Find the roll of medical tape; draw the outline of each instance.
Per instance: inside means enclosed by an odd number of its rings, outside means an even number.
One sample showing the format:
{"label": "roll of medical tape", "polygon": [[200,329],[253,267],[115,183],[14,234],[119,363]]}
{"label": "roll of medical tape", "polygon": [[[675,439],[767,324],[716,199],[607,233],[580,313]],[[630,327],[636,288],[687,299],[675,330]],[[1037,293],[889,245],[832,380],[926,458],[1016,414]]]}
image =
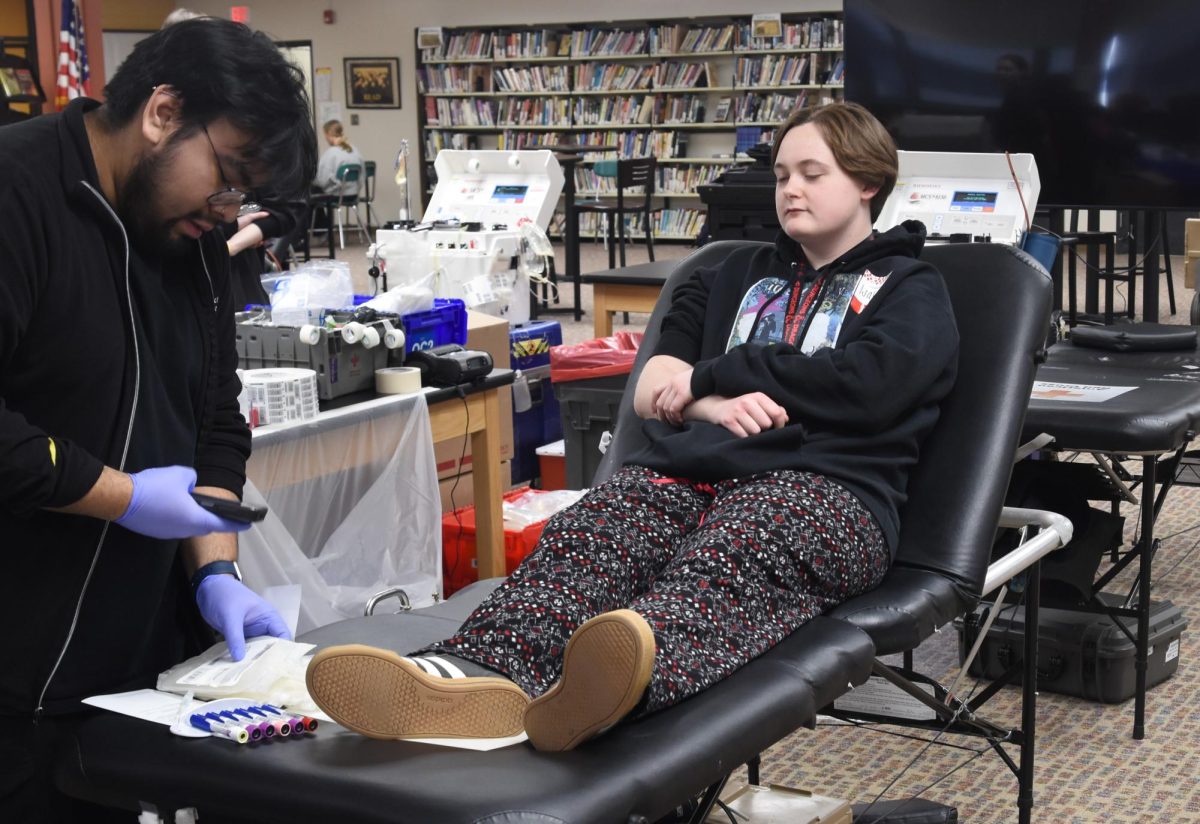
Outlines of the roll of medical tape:
{"label": "roll of medical tape", "polygon": [[382,394],[405,394],[419,391],[421,387],[421,375],[420,370],[414,367],[390,367],[376,370],[375,377],[376,391]]}

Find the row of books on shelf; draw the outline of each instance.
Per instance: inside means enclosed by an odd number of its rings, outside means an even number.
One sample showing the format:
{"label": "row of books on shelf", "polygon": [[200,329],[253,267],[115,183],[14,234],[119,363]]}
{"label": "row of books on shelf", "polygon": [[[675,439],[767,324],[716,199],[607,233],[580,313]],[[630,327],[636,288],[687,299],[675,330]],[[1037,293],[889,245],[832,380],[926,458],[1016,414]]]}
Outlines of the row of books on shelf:
{"label": "row of books on shelf", "polygon": [[548,66],[515,67],[497,68],[492,75],[496,91],[504,92],[523,92],[546,91],[565,92],[571,89],[570,76],[567,65]]}
{"label": "row of books on shelf", "polygon": [[739,47],[748,50],[783,49],[788,48],[839,49],[844,47],[842,18],[827,17],[794,22],[783,22],[777,35],[764,36],[761,29],[757,30],[750,24],[742,23],[739,28],[738,41]]}
{"label": "row of books on shelf", "polygon": [[807,54],[800,55],[771,55],[759,57],[739,57],[734,68],[734,84],[743,86],[780,85],[797,85],[818,83],[818,70],[819,60],[810,60]]}
{"label": "row of books on shelf", "polygon": [[732,24],[715,26],[688,27],[681,24],[667,24],[654,27],[650,30],[650,54],[694,53],[732,50],[737,33],[736,27]]}
{"label": "row of books on shelf", "polygon": [[572,66],[489,67],[451,64],[419,67],[418,88],[420,93],[486,94],[495,91],[514,93],[589,91],[617,92],[626,91],[680,90],[758,86],[840,84],[844,82],[844,58],[818,55],[769,55],[757,57],[739,57],[730,72],[723,77],[714,62],[671,61],[651,66],[623,63],[585,63]]}
{"label": "row of books on shelf", "polygon": [[734,109],[735,121],[749,123],[774,122],[785,120],[796,109],[806,107],[808,100],[807,90],[796,93],[781,93],[749,94],[737,99]]}
{"label": "row of books on shelf", "polygon": [[507,98],[497,106],[497,120],[500,125],[543,126],[569,126],[572,121],[571,101],[567,98]]}
{"label": "row of books on shelf", "polygon": [[[611,29],[590,28],[573,30],[569,42],[569,51],[564,56],[586,57],[597,56],[642,54],[647,52],[648,40],[648,32],[644,29]],[[567,41],[560,41],[560,54],[563,54],[563,46]]]}
{"label": "row of books on shelf", "polygon": [[711,121],[705,121],[706,101],[702,95],[674,95],[632,94],[628,96],[578,97],[512,97],[492,99],[425,97],[426,127],[433,129],[472,127],[538,126],[567,129],[609,125],[655,127],[727,126],[779,122],[787,118],[794,109],[833,102],[833,94],[811,95],[807,89],[796,92],[753,92],[721,97],[716,106]]}
{"label": "row of books on shelf", "polygon": [[[656,193],[664,195],[693,193],[698,186],[710,183],[734,164],[730,163],[725,165],[711,164],[692,166],[661,165],[656,167]],[[591,166],[581,165],[575,167],[574,176],[576,189],[580,197],[593,196],[603,197],[616,195],[616,182],[614,177],[597,175]],[[626,192],[641,192],[640,188],[626,189]]]}
{"label": "row of books on shelf", "polygon": [[659,66],[636,65],[616,63],[593,63],[576,65],[573,70],[574,90],[628,90],[647,89],[657,81]]}
{"label": "row of books on shelf", "polygon": [[608,56],[621,56],[787,49],[791,48],[838,49],[843,47],[843,20],[829,17],[781,23],[771,26],[748,22],[709,26],[691,26],[684,24],[665,24],[644,28],[615,29],[587,28],[566,31],[550,30],[490,31],[478,30],[449,32],[440,47],[421,49],[422,62],[454,60],[509,60]]}
{"label": "row of books on shelf", "polygon": [[[614,147],[604,153],[588,153],[583,156],[585,160],[619,157],[626,158],[653,155],[659,158],[687,157],[687,135],[672,131],[634,130],[626,131],[602,130],[559,132],[528,132],[514,129],[502,131],[499,135],[496,148],[503,150],[512,150],[550,148],[560,144],[578,144]],[[426,147],[430,145],[428,138],[433,132],[426,132]],[[464,148],[474,148],[473,144]]]}
{"label": "row of books on shelf", "polygon": [[[697,237],[706,219],[706,212],[698,209],[660,209],[652,212],[651,228],[655,237],[692,238]],[[581,237],[598,237],[606,235],[605,217],[597,214],[581,213],[579,217],[579,232]],[[636,238],[645,236],[644,220],[640,213],[632,213],[624,217],[627,237]],[[556,213],[551,220],[549,233],[561,237],[565,226],[565,216],[561,213]]]}

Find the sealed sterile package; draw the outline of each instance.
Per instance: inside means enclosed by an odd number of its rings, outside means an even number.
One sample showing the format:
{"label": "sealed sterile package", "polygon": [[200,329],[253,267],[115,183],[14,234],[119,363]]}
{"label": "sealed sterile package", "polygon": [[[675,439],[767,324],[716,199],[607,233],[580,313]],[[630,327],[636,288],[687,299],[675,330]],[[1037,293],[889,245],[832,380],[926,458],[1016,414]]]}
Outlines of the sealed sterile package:
{"label": "sealed sterile package", "polygon": [[317,710],[305,687],[305,671],[314,645],[265,636],[247,639],[245,658],[235,663],[230,656],[227,645],[222,642],[160,674],[156,686],[161,691],[183,694],[190,692],[198,699],[207,700],[235,696],[287,707],[296,711],[310,712]]}
{"label": "sealed sterile package", "polygon": [[353,302],[353,290],[349,262],[331,260],[327,261],[311,261],[297,266],[289,272],[282,273],[271,282],[269,292],[272,310],[272,320],[279,325],[299,326],[307,323],[319,323],[323,310],[349,307]]}

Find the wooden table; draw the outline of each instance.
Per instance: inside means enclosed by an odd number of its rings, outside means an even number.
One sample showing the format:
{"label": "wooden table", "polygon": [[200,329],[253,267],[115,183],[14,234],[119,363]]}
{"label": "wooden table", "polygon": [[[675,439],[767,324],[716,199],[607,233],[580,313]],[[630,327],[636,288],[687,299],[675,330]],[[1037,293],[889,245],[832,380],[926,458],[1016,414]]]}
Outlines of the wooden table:
{"label": "wooden table", "polygon": [[667,278],[680,260],[668,259],[581,275],[581,281],[593,286],[594,322],[594,333],[596,337],[606,337],[612,334],[613,312],[628,311],[648,313],[652,311]]}

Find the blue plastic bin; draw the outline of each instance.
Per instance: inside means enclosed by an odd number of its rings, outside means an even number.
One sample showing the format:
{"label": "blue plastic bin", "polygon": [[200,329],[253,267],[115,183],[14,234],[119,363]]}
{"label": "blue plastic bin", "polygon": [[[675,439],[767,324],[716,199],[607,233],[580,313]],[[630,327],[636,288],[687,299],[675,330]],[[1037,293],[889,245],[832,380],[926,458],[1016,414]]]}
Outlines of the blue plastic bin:
{"label": "blue plastic bin", "polygon": [[514,412],[514,451],[511,477],[514,483],[532,480],[540,476],[540,465],[536,452],[536,448],[563,438],[560,405],[549,383],[549,352],[551,347],[560,345],[562,341],[561,325],[556,321],[535,321],[510,329],[511,368],[521,371],[528,385],[532,407],[522,412]]}
{"label": "blue plastic bin", "polygon": [[429,349],[450,343],[465,344],[467,339],[467,317],[464,300],[458,299],[440,299],[435,299],[433,309],[402,315],[401,320],[405,335],[405,353]]}

